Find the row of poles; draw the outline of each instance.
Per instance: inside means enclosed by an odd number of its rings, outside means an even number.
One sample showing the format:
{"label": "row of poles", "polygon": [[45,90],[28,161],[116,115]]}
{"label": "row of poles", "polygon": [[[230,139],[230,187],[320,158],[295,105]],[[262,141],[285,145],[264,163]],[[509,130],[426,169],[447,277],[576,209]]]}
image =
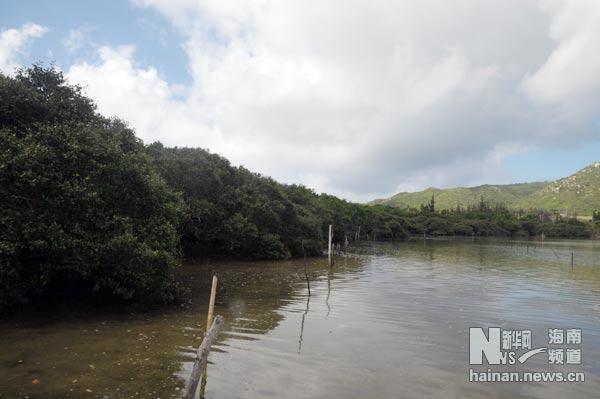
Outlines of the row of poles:
{"label": "row of poles", "polygon": [[[571,251],[570,258],[572,270],[574,267],[574,251]],[[560,259],[559,255],[558,255],[554,249],[552,249],[552,250],[554,254],[557,259]],[[526,245],[526,251],[528,255],[530,246],[528,245]],[[535,252],[536,249],[536,246],[533,246]],[[512,249],[512,245],[511,243],[511,247]],[[518,244],[517,247],[518,249]]]}
{"label": "row of poles", "polygon": [[[224,320],[222,316],[218,315],[214,318],[214,311],[218,281],[217,276],[213,275],[211,289],[207,318],[206,330],[202,342],[198,348],[190,376],[185,385],[183,399],[193,399],[195,395],[201,379],[199,397],[204,398],[207,381],[207,373],[208,355],[212,345],[216,340],[224,324]],[[333,255],[332,251],[333,247],[333,226],[329,224],[328,245],[328,265],[330,268],[333,264]],[[302,244],[304,255],[304,269],[309,295],[310,297],[310,284],[308,274],[306,253]]]}
{"label": "row of poles", "polygon": [[[200,398],[204,398],[205,389],[207,381],[207,371],[208,357],[212,344],[215,342],[220,331],[224,325],[224,320],[222,316],[218,315],[214,318],[214,311],[218,281],[218,277],[213,275],[211,289],[207,318],[206,331],[202,342],[197,350],[197,354],[190,377],[187,382],[184,391],[184,399],[193,399],[195,395],[201,377]],[[330,224],[328,228],[328,266],[332,267],[334,262],[333,253],[333,225]],[[302,243],[304,259],[304,270],[308,291],[308,296],[311,296],[310,283],[308,273],[306,252]],[[574,267],[574,252],[571,252],[571,266]],[[529,252],[529,246],[527,246],[527,252]]]}

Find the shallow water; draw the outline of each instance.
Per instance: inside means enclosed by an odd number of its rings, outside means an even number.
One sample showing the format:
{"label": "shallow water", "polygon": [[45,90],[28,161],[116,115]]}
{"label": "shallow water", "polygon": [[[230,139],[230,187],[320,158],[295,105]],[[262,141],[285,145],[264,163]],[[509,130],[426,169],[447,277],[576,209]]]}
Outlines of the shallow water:
{"label": "shallow water", "polygon": [[[216,313],[225,316],[228,325],[211,353],[206,398],[486,398],[595,398],[600,389],[600,243],[591,241],[530,242],[451,240],[417,240],[391,244],[364,244],[337,258],[335,266],[329,271],[322,259],[309,259],[312,296],[307,295],[302,261],[270,262],[226,262],[185,265],[181,274],[192,290],[189,303],[179,308],[145,312],[90,312],[74,315],[25,315],[0,323],[0,397],[52,398],[56,397],[159,398],[179,397],[204,329],[210,277],[214,271],[219,277]],[[492,327],[533,330],[533,347],[547,345],[547,328],[582,328],[582,366],[549,366],[547,357],[538,356],[527,361],[525,371],[585,371],[586,383],[468,383],[469,355],[469,327]],[[571,251],[576,265],[571,268]]]}

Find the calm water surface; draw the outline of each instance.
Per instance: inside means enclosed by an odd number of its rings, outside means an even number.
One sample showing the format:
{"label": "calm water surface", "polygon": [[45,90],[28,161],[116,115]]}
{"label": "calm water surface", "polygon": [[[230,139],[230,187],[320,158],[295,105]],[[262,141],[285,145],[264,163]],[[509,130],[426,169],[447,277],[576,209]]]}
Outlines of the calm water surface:
{"label": "calm water surface", "polygon": [[[224,316],[228,323],[210,357],[206,398],[596,398],[600,389],[600,243],[589,241],[534,242],[428,240],[389,244],[364,244],[354,248],[329,271],[322,258],[309,260],[312,295],[308,297],[301,261],[240,263],[206,263],[184,266],[181,278],[193,289],[188,303],[178,308],[149,312],[91,312],[69,316],[27,315],[0,322],[0,397],[7,398],[129,398],[164,398],[179,397],[205,326],[210,275],[214,272],[220,277],[216,313]],[[547,357],[537,356],[528,361],[525,370],[585,371],[586,383],[468,383],[468,329],[475,326],[533,330],[533,347],[545,346],[548,327],[583,329],[583,366],[549,366]],[[575,253],[575,266],[571,269],[571,252]]]}

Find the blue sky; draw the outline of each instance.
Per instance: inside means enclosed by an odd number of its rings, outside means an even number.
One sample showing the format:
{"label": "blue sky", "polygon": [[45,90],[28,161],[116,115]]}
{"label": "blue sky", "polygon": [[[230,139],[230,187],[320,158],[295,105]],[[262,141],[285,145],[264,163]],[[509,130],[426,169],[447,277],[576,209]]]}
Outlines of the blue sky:
{"label": "blue sky", "polygon": [[[4,5],[0,18],[0,29],[19,27],[26,23],[31,22],[47,27],[48,31],[41,39],[32,42],[29,54],[24,58],[25,64],[36,61],[51,62],[55,61],[61,66],[67,66],[79,59],[87,59],[94,60],[96,47],[103,45],[111,45],[136,44],[139,64],[154,65],[168,81],[183,84],[189,83],[190,79],[187,69],[187,55],[181,47],[183,38],[166,18],[155,10],[136,6],[127,1],[89,1],[55,0],[51,2],[44,2],[29,0],[24,0]],[[82,30],[85,36],[79,49],[70,53],[61,42],[68,37],[71,30]]]}
{"label": "blue sky", "polygon": [[584,167],[592,163],[600,160],[600,141],[594,140],[573,148],[559,149],[532,150],[525,153],[508,157],[505,161],[505,167],[517,182],[545,181],[567,176]]}
{"label": "blue sky", "polygon": [[[566,176],[600,158],[600,27],[600,7],[597,2],[497,0],[483,4],[475,0],[457,0],[461,8],[434,1],[368,3],[356,1],[305,2],[301,8],[297,2],[284,0],[266,4],[182,0],[177,2],[158,0],[85,2],[63,1],[21,1],[3,5],[0,15],[0,34],[11,29],[26,38],[20,43],[7,35],[0,44],[0,65],[28,65],[34,61],[55,62],[73,82],[84,85],[103,113],[127,119],[146,143],[159,139],[168,145],[201,146],[228,157],[232,162],[289,183],[296,182],[359,201],[422,188],[548,180]],[[26,34],[28,23],[35,24],[46,33]]]}

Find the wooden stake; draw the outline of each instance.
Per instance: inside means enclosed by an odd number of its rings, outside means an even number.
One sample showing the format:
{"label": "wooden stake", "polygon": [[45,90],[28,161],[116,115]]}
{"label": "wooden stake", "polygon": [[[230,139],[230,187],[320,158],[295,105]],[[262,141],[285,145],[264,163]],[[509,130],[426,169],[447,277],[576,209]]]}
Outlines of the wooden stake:
{"label": "wooden stake", "polygon": [[207,330],[211,327],[213,319],[214,309],[216,296],[217,284],[218,280],[216,276],[213,276],[212,280],[212,284],[210,298],[208,313],[207,320]]}
{"label": "wooden stake", "polygon": [[[205,333],[205,337],[211,327],[213,323],[214,308],[215,304],[217,287],[218,280],[216,276],[213,275],[209,306],[207,317],[207,332]],[[200,398],[204,398],[206,383],[207,385],[207,364],[204,364],[201,369],[201,378],[202,376],[200,391]],[[195,394],[195,388],[194,391]]]}
{"label": "wooden stake", "polygon": [[184,399],[193,399],[197,389],[200,377],[201,370],[205,370],[208,360],[208,356],[212,345],[217,338],[219,333],[224,325],[224,320],[222,316],[217,315],[211,327],[207,331],[203,340],[197,351],[197,356],[193,366],[191,374],[186,384],[183,395]]}
{"label": "wooden stake", "polygon": [[574,263],[574,252],[572,252],[571,255],[571,263],[572,269],[573,271]]}
{"label": "wooden stake", "polygon": [[332,226],[330,223],[329,228],[328,247],[328,266],[331,266],[332,264]]}

